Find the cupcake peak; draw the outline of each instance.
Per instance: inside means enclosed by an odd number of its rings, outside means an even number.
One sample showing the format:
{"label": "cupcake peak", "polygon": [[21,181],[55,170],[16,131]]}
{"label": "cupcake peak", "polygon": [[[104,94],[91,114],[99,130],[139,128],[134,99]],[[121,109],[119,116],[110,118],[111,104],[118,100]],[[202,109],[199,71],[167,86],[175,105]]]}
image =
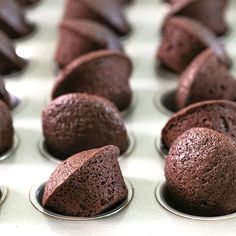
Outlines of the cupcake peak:
{"label": "cupcake peak", "polygon": [[119,35],[123,36],[129,33],[131,29],[124,16],[121,5],[119,1],[101,0],[82,0],[78,1],[72,0],[67,0],[64,17],[66,19],[74,18],[78,19],[82,18],[87,19],[89,19],[100,22],[106,25]]}
{"label": "cupcake peak", "polygon": [[55,55],[55,59],[59,67],[63,67],[67,65],[71,62],[76,59],[80,56],[92,51],[104,49],[115,50],[123,52],[123,46],[118,38],[110,29],[103,25],[99,23],[90,20],[82,19],[77,20],[73,19],[69,19],[62,22],[60,26],[60,34],[59,41]]}
{"label": "cupcake peak", "polygon": [[190,104],[201,101],[208,100],[222,99],[229,100],[236,100],[236,80],[225,65],[216,55],[212,49],[207,49],[198,55],[190,64],[182,74],[180,78],[176,95],[176,106],[180,109]]}
{"label": "cupcake peak", "polygon": [[27,64],[27,63],[24,58],[19,57],[16,53],[15,48],[13,44],[9,38],[4,33],[0,31],[0,43],[1,41],[0,48],[0,73],[1,75],[5,75],[9,74],[13,72],[17,72],[23,69]]}
{"label": "cupcake peak", "polygon": [[[15,1],[13,0],[1,0],[0,3],[0,30],[4,32],[11,38],[18,38],[23,37],[31,33],[34,29],[34,25],[28,22],[24,14],[23,8]],[[4,13],[8,12],[7,13],[7,14]]]}
{"label": "cupcake peak", "polygon": [[170,18],[165,22],[163,34],[163,38],[160,46],[158,50],[158,58],[162,64],[177,73],[181,73],[187,66],[199,53],[208,48],[211,48],[220,60],[225,63],[227,67],[231,67],[231,60],[230,60],[221,44],[218,41],[215,35],[206,27],[200,23],[190,18],[185,17],[181,16],[175,16]]}
{"label": "cupcake peak", "polygon": [[132,95],[129,83],[129,79],[131,75],[132,66],[130,59],[122,53],[116,51],[106,50],[101,50],[89,53],[76,59],[62,70],[58,76],[55,82],[52,92],[52,99],[64,94],[77,92],[84,93],[92,94],[104,97],[108,99],[114,103],[119,109],[119,110],[123,110],[130,105]]}
{"label": "cupcake peak", "polygon": [[78,93],[74,93],[72,94],[68,94],[61,96],[50,102],[43,112],[42,119],[43,132],[45,140],[45,144],[49,152],[57,158],[64,159],[80,151],[88,150],[94,148],[98,148],[107,145],[114,145],[120,148],[121,153],[125,152],[128,146],[128,135],[120,114],[116,107],[111,102],[104,98],[98,96]]}
{"label": "cupcake peak", "polygon": [[167,18],[171,16],[178,15],[180,15],[192,18],[200,22],[205,25],[212,31],[217,35],[222,35],[226,33],[228,29],[224,17],[225,10],[228,3],[228,0],[180,0],[176,1],[173,1],[169,12],[167,16]]}
{"label": "cupcake peak", "polygon": [[60,164],[58,166],[52,174],[47,182],[45,187],[42,201],[42,205],[46,208],[60,214],[72,216],[81,216],[85,217],[94,216],[111,208],[122,201],[127,197],[128,193],[118,162],[119,150],[117,147],[110,145],[98,149],[94,149],[75,154]]}
{"label": "cupcake peak", "polygon": [[224,134],[230,137],[236,141],[236,119],[235,115],[236,111],[236,103],[232,101],[224,100],[212,100],[210,101],[205,101],[192,104],[184,108],[172,115],[165,125],[162,130],[161,137],[163,145],[168,149],[170,148],[173,143],[177,138],[179,136],[187,130],[194,127],[203,127],[212,129]]}

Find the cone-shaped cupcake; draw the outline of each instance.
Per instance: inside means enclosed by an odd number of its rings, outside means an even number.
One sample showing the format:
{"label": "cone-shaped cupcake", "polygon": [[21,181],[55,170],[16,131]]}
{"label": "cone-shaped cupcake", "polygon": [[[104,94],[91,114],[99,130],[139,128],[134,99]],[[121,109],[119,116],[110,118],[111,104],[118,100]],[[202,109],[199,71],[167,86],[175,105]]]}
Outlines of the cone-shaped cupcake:
{"label": "cone-shaped cupcake", "polygon": [[20,5],[25,6],[32,6],[36,4],[42,0],[16,0]]}
{"label": "cone-shaped cupcake", "polygon": [[24,59],[20,57],[16,54],[14,45],[6,35],[0,31],[0,74],[3,75],[10,74],[10,73],[19,71],[23,69],[27,64],[27,63]]}
{"label": "cone-shaped cupcake", "polygon": [[2,154],[9,150],[11,147],[13,143],[13,138],[14,134],[13,123],[10,111],[6,104],[2,101],[0,101],[0,154]]}
{"label": "cone-shaped cupcake", "polygon": [[62,70],[58,76],[55,82],[52,92],[52,99],[64,94],[78,92],[98,95],[106,98],[114,103],[119,109],[119,110],[123,110],[130,105],[132,95],[129,83],[129,79],[131,74],[132,69],[132,65],[128,57],[121,53],[113,51],[105,50],[101,50],[99,51],[93,52],[80,57],[74,61]]}
{"label": "cone-shaped cupcake", "polygon": [[93,21],[80,19],[81,20],[75,20],[70,20],[64,21],[61,23],[60,30],[59,42],[58,44],[55,56],[55,61],[59,67],[63,67],[67,65],[74,60],[80,56],[89,52],[102,49],[107,49],[121,51],[122,53],[123,49],[122,46],[117,36],[110,30],[106,27],[100,24]]}
{"label": "cone-shaped cupcake", "polygon": [[60,97],[54,100],[44,109],[42,118],[43,132],[45,139],[45,143],[48,150],[51,154],[60,159],[64,159],[80,151],[88,150],[94,148],[98,148],[107,145],[113,145],[118,146],[122,154],[127,148],[129,143],[126,129],[119,112],[113,104],[104,98],[92,95],[76,93],[77,94],[68,94]]}
{"label": "cone-shaped cupcake", "polygon": [[127,198],[128,192],[118,163],[119,149],[114,146],[110,145],[98,149],[94,149],[75,154],[60,164],[58,166],[54,171],[47,182],[44,191],[42,203],[44,207],[52,211],[63,215],[88,217],[97,215],[115,206]]}
{"label": "cone-shaped cupcake", "polygon": [[227,25],[225,21],[225,11],[227,6],[228,0],[182,0],[176,1],[172,2],[171,1],[172,6],[169,13],[167,17],[175,15],[180,15],[192,18],[200,22],[205,25],[212,31],[217,35],[222,35],[226,33],[227,31]]}
{"label": "cone-shaped cupcake", "polygon": [[3,79],[1,77],[0,80],[0,100],[2,100],[10,109],[11,107],[11,100],[10,96],[5,87],[5,84]]}
{"label": "cone-shaped cupcake", "polygon": [[228,137],[213,130],[204,128],[192,128],[181,135],[172,145],[165,162],[165,175],[167,183],[167,187],[168,191],[176,205],[181,210],[190,214],[205,216],[218,216],[230,214],[236,212],[236,156],[236,145],[234,141]]}
{"label": "cone-shaped cupcake", "polygon": [[103,0],[78,0],[80,1],[74,0],[67,0],[64,17],[65,19],[69,19],[73,18],[78,19],[88,19],[96,21],[106,25],[119,35],[122,36],[127,35],[130,31],[131,29],[124,16],[122,11],[122,7],[119,1]]}
{"label": "cone-shaped cupcake", "polygon": [[211,49],[207,49],[197,56],[182,74],[178,85],[178,89],[176,95],[176,103],[178,108],[180,109],[190,104],[201,101],[208,100],[224,99],[227,100],[236,100],[236,80],[230,72],[218,57],[214,53]]}
{"label": "cone-shaped cupcake", "polygon": [[174,114],[167,122],[162,130],[161,138],[164,146],[169,149],[173,143],[177,138],[179,136],[187,130],[194,127],[203,127],[212,129],[224,134],[230,137],[236,141],[236,103],[231,101],[225,100],[213,100],[211,101],[206,101],[193,104],[185,108]]}
{"label": "cone-shaped cupcake", "polygon": [[171,18],[166,22],[164,27],[163,38],[160,45],[157,56],[161,64],[162,64],[171,70],[177,73],[181,73],[198,54],[204,50],[208,48],[212,48],[212,49],[222,62],[229,66],[231,65],[231,61],[227,56],[223,48],[217,40],[214,34],[210,31],[204,26],[200,23],[192,19],[185,17],[180,16],[176,16]]}
{"label": "cone-shaped cupcake", "polygon": [[33,31],[35,27],[30,23],[27,20],[24,15],[23,8],[21,8],[19,4],[16,1],[12,0],[1,0],[0,3],[0,30],[4,32],[11,38],[17,38],[25,36],[29,34]]}

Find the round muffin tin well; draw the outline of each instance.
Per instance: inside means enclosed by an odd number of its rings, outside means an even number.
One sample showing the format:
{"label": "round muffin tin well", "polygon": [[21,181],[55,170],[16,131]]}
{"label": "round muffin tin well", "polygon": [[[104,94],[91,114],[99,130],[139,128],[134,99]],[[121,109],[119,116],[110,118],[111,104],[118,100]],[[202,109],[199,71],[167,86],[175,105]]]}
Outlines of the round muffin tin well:
{"label": "round muffin tin well", "polygon": [[236,213],[231,214],[227,215],[219,216],[212,216],[214,217],[208,216],[194,215],[191,213],[182,211],[178,206],[171,198],[170,194],[168,192],[167,186],[165,180],[157,185],[155,192],[155,195],[156,199],[161,206],[168,211],[178,216],[194,220],[211,221],[223,220],[232,218],[236,217]]}
{"label": "round muffin tin well", "polygon": [[175,102],[176,89],[172,89],[168,90],[164,90],[163,92],[160,93],[159,91],[158,93],[156,92],[153,99],[154,105],[159,111],[165,115],[170,116],[177,111],[177,110]]}
{"label": "round muffin tin well", "polygon": [[12,146],[7,152],[0,154],[0,162],[8,158],[13,155],[18,147],[19,143],[19,138],[17,134],[15,132],[14,137],[13,144]]}
{"label": "round muffin tin well", "polygon": [[3,203],[6,198],[7,194],[8,191],[6,186],[0,186],[0,205]]}
{"label": "round muffin tin well", "polygon": [[161,140],[160,136],[159,136],[155,139],[154,144],[157,151],[161,157],[165,158],[168,153],[168,150],[167,149],[163,144]]}
{"label": "round muffin tin well", "polygon": [[128,190],[128,194],[127,198],[118,205],[117,205],[113,208],[103,213],[99,214],[95,216],[87,217],[79,217],[69,216],[58,214],[44,208],[41,203],[42,201],[43,194],[45,185],[45,182],[36,185],[31,188],[29,195],[30,200],[33,206],[40,212],[48,216],[50,216],[54,218],[65,220],[76,221],[83,221],[94,220],[109,217],[119,212],[128,206],[132,199],[134,194],[134,189],[130,182],[126,179],[125,178],[125,183]]}
{"label": "round muffin tin well", "polygon": [[[59,164],[62,160],[59,159],[51,154],[50,153],[47,149],[46,144],[45,146],[45,141],[43,137],[42,136],[38,143],[38,149],[41,155],[48,160],[55,164]],[[124,153],[119,156],[119,160],[120,160],[127,157],[132,153],[134,149],[136,144],[136,140],[134,134],[130,132],[128,132],[129,145],[127,149]]]}

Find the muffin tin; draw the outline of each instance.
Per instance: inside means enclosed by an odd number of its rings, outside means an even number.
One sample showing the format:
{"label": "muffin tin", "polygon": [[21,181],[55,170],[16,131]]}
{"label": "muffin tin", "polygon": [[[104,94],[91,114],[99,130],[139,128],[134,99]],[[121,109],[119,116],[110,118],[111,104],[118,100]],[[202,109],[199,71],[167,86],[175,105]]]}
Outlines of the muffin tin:
{"label": "muffin tin", "polygon": [[[47,179],[57,165],[42,156],[38,148],[38,143],[42,136],[41,123],[41,112],[50,93],[55,75],[53,68],[53,56],[57,40],[57,26],[63,10],[64,0],[50,1],[45,0],[35,8],[26,13],[38,26],[37,32],[24,40],[16,41],[17,49],[20,49],[20,53],[31,61],[27,69],[18,75],[11,75],[7,82],[7,86],[14,95],[20,94],[27,102],[21,112],[13,112],[14,126],[20,142],[16,152],[0,163],[0,186],[8,186],[8,196],[0,206],[1,226],[1,233],[25,235],[39,234],[50,235],[130,235],[168,235],[172,234],[184,236],[195,235],[211,235],[218,236],[223,235],[232,236],[236,234],[236,219],[235,214],[228,216],[207,219],[200,217],[189,216],[169,206],[168,201],[165,197],[165,188],[163,171],[164,165],[164,158],[156,151],[156,144],[161,144],[159,139],[161,130],[171,113],[168,109],[168,99],[169,92],[177,88],[177,75],[168,72],[161,68],[156,66],[155,55],[161,37],[159,33],[163,18],[167,6],[160,0],[138,0],[132,5],[127,7],[125,11],[133,28],[132,34],[128,37],[122,39],[127,53],[132,59],[134,66],[131,84],[135,97],[136,105],[123,117],[128,130],[135,136],[135,145],[133,151],[125,158],[121,158],[119,162],[125,179],[131,183],[133,194],[132,201],[123,209],[108,217],[96,220],[71,221],[63,217],[57,218],[48,216],[37,210],[31,202],[37,200],[38,191],[45,179]],[[230,34],[220,39],[225,45],[231,55],[233,62],[236,55],[235,34],[236,16],[235,18],[236,2],[231,0],[228,12],[228,21],[231,28]]]}

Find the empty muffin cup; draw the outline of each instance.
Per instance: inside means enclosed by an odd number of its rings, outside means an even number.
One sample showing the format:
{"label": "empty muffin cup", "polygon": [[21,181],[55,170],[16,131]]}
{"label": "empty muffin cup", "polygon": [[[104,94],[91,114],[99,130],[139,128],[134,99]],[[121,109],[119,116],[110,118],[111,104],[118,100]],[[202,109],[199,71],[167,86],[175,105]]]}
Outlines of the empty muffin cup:
{"label": "empty muffin cup", "polygon": [[128,106],[125,110],[121,111],[121,116],[124,118],[130,114],[135,108],[136,107],[138,102],[138,98],[137,94],[133,92],[132,99],[130,104],[129,107]]}
{"label": "empty muffin cup", "polygon": [[232,218],[236,217],[236,213],[231,214],[227,215],[210,217],[208,216],[195,215],[185,209],[184,210],[180,208],[178,204],[176,204],[170,195],[168,191],[167,186],[165,181],[161,181],[157,186],[155,190],[155,195],[158,202],[163,208],[172,213],[178,216],[186,218],[195,220],[210,221],[223,220]]}
{"label": "empty muffin cup", "polygon": [[6,198],[7,194],[8,191],[6,186],[0,186],[0,205],[3,203]]}
{"label": "empty muffin cup", "polygon": [[160,136],[159,136],[155,139],[154,144],[157,151],[161,157],[165,158],[168,153],[168,150],[164,145],[161,140]]}
{"label": "empty muffin cup", "polygon": [[8,158],[13,155],[18,147],[19,143],[19,139],[18,135],[15,134],[14,137],[13,143],[11,148],[7,151],[4,153],[0,154],[0,162]]}
{"label": "empty muffin cup", "polygon": [[66,220],[75,221],[83,221],[94,220],[109,217],[119,212],[129,205],[133,197],[134,193],[134,189],[130,182],[126,179],[125,180],[125,184],[128,190],[128,195],[126,199],[117,205],[110,209],[102,213],[95,216],[89,217],[79,217],[69,216],[58,214],[46,209],[42,206],[42,199],[44,191],[45,186],[45,182],[36,185],[31,188],[29,195],[30,200],[32,204],[37,210],[46,215],[54,218]]}
{"label": "empty muffin cup", "polygon": [[161,92],[156,92],[154,96],[153,100],[155,107],[165,115],[170,116],[175,112],[177,111],[176,105],[175,101],[176,89],[172,89],[172,90],[165,91],[160,93]]}
{"label": "empty muffin cup", "polygon": [[[45,144],[45,141],[43,137],[39,140],[38,144],[38,148],[41,155],[48,160],[55,164],[58,164],[64,161],[56,157],[51,154],[50,153],[47,148]],[[129,145],[126,151],[119,156],[119,160],[120,160],[127,157],[132,153],[134,149],[136,144],[136,140],[134,134],[130,132],[128,132],[129,144]]]}

